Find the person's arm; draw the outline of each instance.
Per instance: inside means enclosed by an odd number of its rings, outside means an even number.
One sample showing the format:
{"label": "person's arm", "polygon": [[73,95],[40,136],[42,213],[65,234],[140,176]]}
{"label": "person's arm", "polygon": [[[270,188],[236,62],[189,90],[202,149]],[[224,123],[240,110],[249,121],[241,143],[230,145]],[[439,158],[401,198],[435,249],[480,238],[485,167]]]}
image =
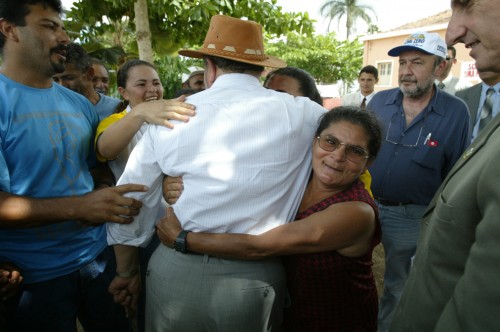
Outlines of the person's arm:
{"label": "person's arm", "polygon": [[[193,252],[204,253],[219,257],[251,260],[284,255],[325,252],[336,250],[347,256],[355,257],[366,253],[371,244],[371,238],[375,229],[375,214],[371,206],[362,202],[345,202],[332,205],[326,209],[301,220],[282,225],[260,235],[196,233],[190,232],[187,236],[188,249]],[[167,208],[167,215],[157,224],[157,232],[163,244],[172,248],[175,239],[181,230],[181,226],[171,208]]]}
{"label": "person's arm", "polygon": [[108,290],[113,296],[115,302],[125,307],[126,313],[135,312],[141,288],[141,280],[140,275],[138,250],[136,247],[124,245],[115,245],[113,246],[116,258],[117,270],[116,269],[117,274],[110,284]]}
{"label": "person's arm", "polygon": [[94,182],[94,189],[100,189],[115,186],[116,180],[107,162],[100,162],[98,161],[94,167],[90,169],[91,174]]}
{"label": "person's arm", "polygon": [[172,123],[168,120],[177,120],[185,122],[189,121],[190,117],[195,115],[194,106],[184,102],[185,96],[178,97],[180,98],[169,100],[160,100],[141,103],[135,107],[121,119],[113,123],[105,130],[100,135],[97,139],[97,145],[96,147],[98,154],[109,160],[115,159],[131,141],[134,136],[141,127],[143,123],[162,125],[173,129]]}
{"label": "person's arm", "polygon": [[37,227],[69,220],[78,220],[85,226],[99,225],[108,222],[126,224],[133,222],[133,217],[139,213],[142,203],[135,199],[122,196],[130,192],[147,192],[147,187],[136,184],[127,184],[110,188],[105,188],[80,196],[76,196],[56,198],[33,198],[25,196],[19,196],[0,191],[0,228],[22,228]]}

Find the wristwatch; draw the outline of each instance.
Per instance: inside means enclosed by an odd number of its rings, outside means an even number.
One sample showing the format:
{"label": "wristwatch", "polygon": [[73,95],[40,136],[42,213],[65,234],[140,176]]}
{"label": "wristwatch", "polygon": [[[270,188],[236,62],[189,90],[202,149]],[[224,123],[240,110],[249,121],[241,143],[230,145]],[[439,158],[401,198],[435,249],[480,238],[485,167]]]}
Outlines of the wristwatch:
{"label": "wristwatch", "polygon": [[179,251],[184,254],[188,252],[187,240],[186,239],[187,235],[190,231],[185,230],[181,230],[181,231],[177,237],[174,242],[174,249],[177,251]]}

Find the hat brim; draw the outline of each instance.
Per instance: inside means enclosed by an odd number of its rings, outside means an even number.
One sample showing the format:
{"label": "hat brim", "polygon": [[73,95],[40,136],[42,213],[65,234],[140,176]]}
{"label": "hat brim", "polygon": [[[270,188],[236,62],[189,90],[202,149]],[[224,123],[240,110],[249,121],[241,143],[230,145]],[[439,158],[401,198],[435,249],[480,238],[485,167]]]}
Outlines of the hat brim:
{"label": "hat brim", "polygon": [[218,57],[236,61],[265,67],[278,68],[282,68],[287,67],[287,63],[279,58],[273,56],[267,55],[265,60],[260,60],[246,59],[239,56],[232,56],[225,54],[220,54],[216,51],[203,49],[197,50],[187,50],[185,49],[178,52],[181,55],[194,58],[201,58],[205,55]]}
{"label": "hat brim", "polygon": [[434,55],[433,53],[429,52],[426,51],[421,48],[413,46],[412,46],[402,45],[404,46],[399,46],[389,50],[388,55],[391,56],[398,56],[402,53],[406,51],[419,51],[426,54],[430,55]]}

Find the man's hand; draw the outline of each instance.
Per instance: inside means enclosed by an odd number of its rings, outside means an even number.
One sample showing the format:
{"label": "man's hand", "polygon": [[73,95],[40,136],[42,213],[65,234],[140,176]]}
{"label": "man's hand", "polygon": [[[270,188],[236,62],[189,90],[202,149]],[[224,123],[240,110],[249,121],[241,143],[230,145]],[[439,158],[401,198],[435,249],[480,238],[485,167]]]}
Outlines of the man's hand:
{"label": "man's hand", "polygon": [[126,184],[113,187],[105,188],[92,192],[81,197],[79,207],[77,207],[76,218],[85,226],[89,226],[98,225],[107,222],[111,222],[123,224],[127,224],[133,222],[133,217],[138,214],[143,203],[135,199],[122,196],[129,192],[147,192],[147,187],[137,184]]}
{"label": "man's hand", "polygon": [[183,189],[183,184],[182,177],[176,177],[164,176],[162,187],[163,196],[166,202],[171,205],[175,204],[182,193],[184,188]]}
{"label": "man's hand", "polygon": [[172,207],[167,207],[165,216],[161,219],[159,221],[157,225],[157,234],[164,245],[168,247],[173,248],[174,241],[182,229],[181,225],[174,212]]}
{"label": "man's hand", "polygon": [[18,290],[20,284],[23,280],[21,273],[15,265],[11,263],[2,263],[0,266],[0,300],[5,300],[14,295]]}
{"label": "man's hand", "polygon": [[114,302],[124,306],[127,316],[131,316],[136,312],[138,300],[140,292],[141,286],[141,281],[140,272],[134,276],[125,278],[116,276],[111,283],[108,289],[113,296]]}

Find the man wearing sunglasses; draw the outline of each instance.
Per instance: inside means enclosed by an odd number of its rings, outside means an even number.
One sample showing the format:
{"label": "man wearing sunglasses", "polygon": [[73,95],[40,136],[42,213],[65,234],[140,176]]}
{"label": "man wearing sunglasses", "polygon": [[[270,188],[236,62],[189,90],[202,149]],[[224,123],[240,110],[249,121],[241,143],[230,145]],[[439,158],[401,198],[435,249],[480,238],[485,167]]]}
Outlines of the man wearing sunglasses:
{"label": "man wearing sunglasses", "polygon": [[469,141],[469,115],[466,105],[459,99],[438,89],[434,83],[436,78],[446,69],[447,46],[437,33],[418,32],[409,36],[402,46],[395,47],[388,52],[389,56],[399,57],[399,87],[377,93],[369,103],[367,109],[375,113],[380,120],[383,128],[383,141],[379,155],[369,169],[372,176],[372,190],[379,207],[386,266],[384,280],[384,293],[380,303],[379,318],[379,331],[386,331],[390,324],[405,283],[415,251],[420,227],[420,220],[427,206],[446,175],[465,149]]}
{"label": "man wearing sunglasses", "polygon": [[453,66],[457,64],[457,60],[456,56],[457,54],[456,50],[454,46],[447,46],[446,66],[442,74],[437,77],[435,82],[438,88],[451,94],[454,94],[459,91],[468,88],[473,85],[463,77],[457,77],[453,75],[451,71]]}

